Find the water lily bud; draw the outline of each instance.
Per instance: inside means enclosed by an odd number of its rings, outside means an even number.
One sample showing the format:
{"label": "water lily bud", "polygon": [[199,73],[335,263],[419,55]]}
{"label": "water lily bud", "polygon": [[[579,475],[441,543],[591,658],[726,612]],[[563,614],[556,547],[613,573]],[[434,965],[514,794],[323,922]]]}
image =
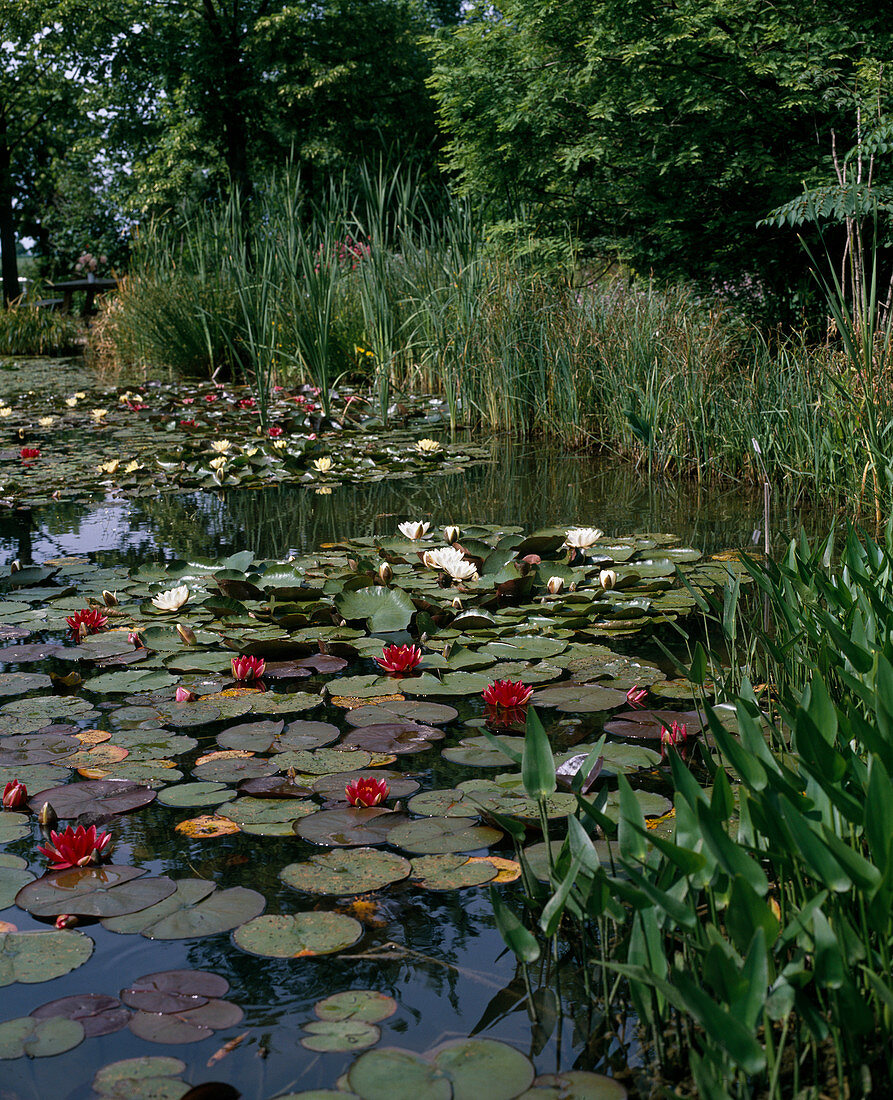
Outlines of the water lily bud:
{"label": "water lily bud", "polygon": [[67,914],[61,914],[56,918],[54,926],[58,930],[64,930],[73,927],[79,923],[77,915]]}
{"label": "water lily bud", "polygon": [[444,538],[447,543],[451,545],[459,541],[460,535],[460,529],[456,526],[446,526],[444,529]]}
{"label": "water lily bud", "polygon": [[451,602],[451,605],[454,609],[461,610],[463,605],[460,597],[456,596]]}
{"label": "water lily bud", "polygon": [[391,579],[393,575],[393,571],[388,562],[383,562],[379,565],[378,572],[378,576],[383,584],[387,584]]}
{"label": "water lily bud", "polygon": [[564,584],[563,578],[558,576],[554,576],[548,579],[547,586],[548,592],[553,595],[557,595],[561,590]]}
{"label": "water lily bud", "polygon": [[352,558],[347,558],[347,564],[349,569],[355,573],[358,569],[358,564],[357,560]]}
{"label": "water lily bud", "polygon": [[195,702],[198,698],[197,694],[180,686],[178,686],[175,693],[175,698],[176,702],[181,703]]}
{"label": "water lily bud", "polygon": [[114,607],[119,605],[119,601],[116,595],[106,590],[102,590],[102,595],[104,602],[107,607]]}
{"label": "water lily bud", "polygon": [[49,802],[45,802],[39,812],[37,820],[41,826],[51,829],[55,827],[58,823],[58,818],[55,811]]}
{"label": "water lily bud", "polygon": [[128,634],[128,641],[136,648],[142,648],[142,642],[138,632],[134,631]]}
{"label": "water lily bud", "polygon": [[19,571],[21,571],[22,567],[20,560],[16,559],[11,562],[10,569],[10,573],[13,574]]}
{"label": "water lily bud", "polygon": [[616,571],[608,569],[600,570],[599,579],[602,589],[609,590],[614,588],[618,579]]}
{"label": "water lily bud", "polygon": [[443,655],[444,659],[448,659],[452,650],[453,646],[452,642],[448,642],[445,646],[443,650]]}
{"label": "water lily bud", "polygon": [[186,624],[177,624],[177,633],[184,643],[191,646],[197,644],[197,641],[195,633],[191,627]]}

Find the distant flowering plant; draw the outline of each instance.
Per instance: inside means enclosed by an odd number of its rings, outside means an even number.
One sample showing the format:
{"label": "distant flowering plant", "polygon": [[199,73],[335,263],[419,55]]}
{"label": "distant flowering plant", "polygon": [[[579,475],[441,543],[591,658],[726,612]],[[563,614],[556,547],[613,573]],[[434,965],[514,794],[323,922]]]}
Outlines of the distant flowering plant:
{"label": "distant flowering plant", "polygon": [[256,400],[250,397],[248,398],[243,398],[239,400],[238,404],[239,408],[248,409],[254,408],[256,404]]}
{"label": "distant flowering plant", "polygon": [[197,425],[194,419],[179,420],[179,426],[182,428],[195,428]]}
{"label": "distant flowering plant", "polygon": [[80,825],[76,830],[70,826],[62,833],[51,831],[49,844],[45,846],[38,846],[38,850],[48,858],[52,870],[62,870],[100,862],[106,849],[111,841],[111,834],[104,832],[98,833],[95,825],[87,829]]}
{"label": "distant flowering plant", "polygon": [[14,810],[18,809],[26,804],[28,798],[28,794],[25,785],[17,780],[12,780],[5,785],[4,791],[2,797],[2,806],[4,810]]}
{"label": "distant flowering plant", "polygon": [[20,451],[20,458],[23,460],[31,460],[39,458],[41,453],[39,448],[22,447]]}
{"label": "distant flowering plant", "polygon": [[372,807],[378,805],[386,800],[390,792],[389,786],[386,781],[370,777],[358,777],[357,779],[347,784],[345,788],[345,793],[348,801],[352,806],[363,807]]}
{"label": "distant flowering plant", "polygon": [[107,628],[108,618],[98,609],[83,609],[65,619],[73,634],[77,635],[86,634],[95,634]]}
{"label": "distant flowering plant", "polygon": [[493,707],[510,708],[520,707],[526,705],[532,697],[533,689],[524,685],[522,681],[497,680],[492,683],[481,693],[485,702]]}
{"label": "distant flowering plant", "polygon": [[268,436],[271,438],[276,439],[282,436],[285,430],[280,426],[274,425],[268,429]]}
{"label": "distant flowering plant", "polygon": [[417,645],[393,645],[383,646],[382,656],[374,659],[382,669],[392,674],[414,670],[422,658],[422,651]]}
{"label": "distant flowering plant", "polygon": [[232,658],[231,662],[232,674],[236,680],[246,682],[258,680],[262,677],[265,670],[265,660],[259,657],[245,655]]}

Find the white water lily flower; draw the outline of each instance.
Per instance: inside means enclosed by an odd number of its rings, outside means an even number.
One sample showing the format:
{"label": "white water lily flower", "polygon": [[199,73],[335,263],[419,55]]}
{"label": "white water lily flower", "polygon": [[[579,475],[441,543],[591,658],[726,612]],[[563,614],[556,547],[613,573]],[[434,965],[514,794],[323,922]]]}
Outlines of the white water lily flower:
{"label": "white water lily flower", "polygon": [[254,446],[244,448],[244,455],[247,457],[251,457],[258,453],[258,447]]}
{"label": "white water lily flower", "polygon": [[285,450],[288,446],[288,440],[282,439],[273,441],[273,448],[278,451]]}
{"label": "white water lily flower", "polygon": [[98,423],[102,421],[107,415],[109,410],[105,409],[96,408],[91,411],[91,415],[94,421]]}
{"label": "white water lily flower", "polygon": [[74,394],[74,397],[78,400],[83,400],[88,395],[83,391],[79,391]]}
{"label": "white water lily flower", "polygon": [[160,593],[153,597],[151,602],[157,608],[162,611],[175,611],[182,607],[189,599],[189,588],[185,585],[183,585]]}
{"label": "white water lily flower", "polygon": [[218,471],[222,470],[225,466],[227,462],[226,457],[220,456],[210,461],[209,465],[213,470]]}
{"label": "white water lily flower", "polygon": [[38,419],[38,424],[40,427],[47,428],[51,427],[54,423],[56,418],[52,416],[46,416]]}
{"label": "white water lily flower", "polygon": [[415,445],[416,450],[423,454],[432,454],[436,453],[442,449],[441,445],[438,441],[428,438],[424,438],[417,441]]}
{"label": "white water lily flower", "polygon": [[76,397],[65,398],[65,405],[70,408],[76,407],[78,403],[78,398]]}
{"label": "white water lily flower", "polygon": [[136,472],[138,470],[143,468],[141,463],[136,460],[133,460],[126,466],[124,472],[128,474]]}
{"label": "white water lily flower", "polygon": [[6,418],[12,415],[13,411],[11,407],[6,406],[2,406],[0,409],[0,417]]}
{"label": "white water lily flower", "polygon": [[219,454],[226,454],[232,446],[231,441],[224,439],[220,440],[215,440],[211,442],[211,449]]}
{"label": "white water lily flower", "polygon": [[450,546],[426,552],[423,557],[423,561],[427,568],[445,571],[453,580],[468,580],[477,578],[477,573],[473,564],[465,559],[461,551],[454,547]]}
{"label": "white water lily flower", "polygon": [[96,469],[98,473],[103,473],[113,475],[117,472],[119,465],[119,460],[114,460],[98,465]]}
{"label": "white water lily flower", "polygon": [[555,595],[561,592],[564,584],[563,578],[559,576],[553,576],[548,579],[547,585],[547,589],[550,594]]}
{"label": "white water lily flower", "polygon": [[458,542],[461,534],[460,529],[456,526],[446,526],[443,533],[444,535],[445,541],[451,545]]}
{"label": "white water lily flower", "polygon": [[603,589],[608,590],[612,589],[616,586],[618,578],[616,571],[608,569],[600,570],[599,577],[600,583]]}
{"label": "white water lily flower", "polygon": [[430,528],[430,523],[421,521],[409,521],[398,524],[398,531],[412,541],[417,541],[423,538]]}
{"label": "white water lily flower", "polygon": [[313,465],[316,470],[321,473],[325,473],[331,470],[333,462],[331,456],[323,456],[313,461]]}
{"label": "white water lily flower", "polygon": [[595,528],[573,528],[567,531],[565,543],[566,546],[575,548],[586,549],[597,543],[603,537],[603,531]]}

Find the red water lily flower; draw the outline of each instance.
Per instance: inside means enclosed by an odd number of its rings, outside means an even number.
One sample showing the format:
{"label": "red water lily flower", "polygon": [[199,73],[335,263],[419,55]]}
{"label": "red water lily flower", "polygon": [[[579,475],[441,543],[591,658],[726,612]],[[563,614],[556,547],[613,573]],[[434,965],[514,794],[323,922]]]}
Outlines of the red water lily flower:
{"label": "red water lily flower", "polygon": [[268,430],[268,437],[275,439],[281,437],[283,434],[284,430],[281,426],[273,425]]}
{"label": "red water lily flower", "polygon": [[49,844],[45,846],[38,846],[38,850],[47,857],[53,870],[60,870],[81,866],[100,861],[105,850],[111,841],[111,834],[104,832],[98,833],[95,825],[87,829],[80,825],[76,830],[70,826],[62,833],[51,831]]}
{"label": "red water lily flower", "polygon": [[689,735],[686,724],[681,722],[674,721],[669,728],[662,726],[660,739],[661,743],[661,753],[662,759],[665,757],[667,750],[675,750],[684,744]]}
{"label": "red water lily flower", "polygon": [[180,420],[178,425],[182,428],[193,428],[197,427],[195,419],[187,419],[185,420]]}
{"label": "red water lily flower", "polygon": [[184,405],[190,405],[194,403],[194,398],[190,397],[186,397],[181,400]]}
{"label": "red water lily flower", "polygon": [[629,705],[634,708],[640,708],[645,706],[644,701],[647,695],[647,689],[635,685],[626,692],[626,698]]}
{"label": "red water lily flower", "polygon": [[391,644],[383,647],[382,656],[375,659],[382,669],[393,674],[412,670],[419,664],[422,658],[422,651],[417,645],[399,645]]}
{"label": "red water lily flower", "polygon": [[256,399],[248,397],[250,398],[243,398],[238,401],[238,406],[241,408],[254,408],[256,404]]}
{"label": "red water lily flower", "polygon": [[482,693],[483,698],[486,703],[496,707],[510,708],[523,706],[528,703],[533,693],[533,689],[524,685],[521,681],[515,682],[507,680],[497,680],[489,685]]}
{"label": "red water lily flower", "polygon": [[40,457],[40,448],[35,448],[23,447],[20,451],[20,457],[24,460],[32,460]]}
{"label": "red water lily flower", "polygon": [[204,400],[208,403],[214,403],[217,399],[217,394],[208,394],[204,395]]}
{"label": "red water lily flower", "polygon": [[485,717],[488,728],[505,730],[515,728],[519,725],[523,727],[526,721],[526,706],[520,706],[506,707],[487,704],[485,708]]}
{"label": "red water lily flower", "polygon": [[26,786],[17,780],[6,783],[2,798],[2,806],[4,810],[15,810],[26,804],[28,796]]}
{"label": "red water lily flower", "polygon": [[231,658],[232,676],[238,681],[249,681],[258,680],[262,677],[265,670],[265,659],[248,655]]}
{"label": "red water lily flower", "polygon": [[84,609],[65,619],[73,634],[77,635],[86,634],[94,634],[106,629],[109,620],[99,609]]}
{"label": "red water lily flower", "polygon": [[390,793],[388,783],[384,780],[376,779],[372,777],[360,777],[346,785],[345,792],[348,801],[352,806],[365,807],[373,807],[385,801]]}

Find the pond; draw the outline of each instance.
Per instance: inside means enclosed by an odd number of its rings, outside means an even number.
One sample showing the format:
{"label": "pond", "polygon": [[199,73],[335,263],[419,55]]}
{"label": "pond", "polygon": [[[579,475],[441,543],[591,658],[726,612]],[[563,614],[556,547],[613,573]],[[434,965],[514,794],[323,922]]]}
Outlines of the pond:
{"label": "pond", "polygon": [[[400,1048],[419,1053],[468,1036],[505,1041],[528,1056],[540,1075],[578,1068],[619,1074],[634,1096],[638,1057],[632,1029],[623,1042],[589,1045],[590,1022],[572,956],[531,967],[538,1019],[529,1014],[523,977],[494,926],[486,884],[501,867],[488,864],[479,884],[458,888],[439,853],[512,859],[511,842],[487,836],[453,845],[407,837],[401,846],[371,832],[363,846],[403,860],[394,882],[377,890],[308,889],[307,861],[358,850],[302,823],[345,811],[342,771],[391,774],[391,810],[420,790],[480,799],[466,813],[492,805],[526,820],[516,785],[492,786],[513,765],[480,740],[487,720],[480,689],[495,677],[528,682],[557,752],[588,746],[626,705],[622,693],[636,682],[649,685],[656,710],[694,707],[640,630],[643,619],[670,620],[691,608],[670,580],[678,563],[696,586],[715,584],[727,565],[710,555],[752,545],[762,521],[762,501],[667,482],[654,486],[603,461],[493,443],[491,461],[436,478],[418,476],[369,484],[182,493],[35,506],[0,517],[0,562],[38,563],[56,571],[0,591],[0,778],[28,774],[31,794],[75,778],[129,780],[157,796],[135,812],[109,813],[101,801],[84,807],[113,837],[112,866],[143,870],[133,881],[198,880],[192,889],[228,894],[236,918],[204,936],[195,918],[183,938],[154,938],[140,912],[96,921],[84,915],[69,932],[90,957],[48,981],[11,981],[7,962],[3,1020],[22,1017],[59,998],[95,993],[117,998],[144,976],[164,971],[208,971],[222,979],[208,995],[218,1013],[182,1019],[187,1002],[208,1010],[196,978],[184,978],[176,1011],[159,1014],[157,998],[128,994],[129,1010],[114,1006],[124,1026],[51,1056],[6,1061],[3,1070],[3,1100],[84,1100],[95,1095],[181,1097],[189,1086],[218,1080],[257,1100],[332,1088],[362,1049]],[[268,915],[338,917],[344,942],[338,952],[307,933],[304,957],[280,957],[247,933]],[[47,870],[35,817],[7,823],[7,904],[22,884]],[[634,773],[655,819],[665,813],[653,728],[615,758],[613,767]],[[462,527],[466,553],[484,575],[465,583],[419,561],[418,549],[444,546],[440,530],[451,522]],[[146,1064],[167,1083],[93,1086],[97,1071],[110,1064],[149,1056],[180,1061]],[[384,645],[422,640],[427,655],[414,675],[386,677],[373,661]],[[73,638],[65,620],[104,589],[118,593],[106,629]],[[45,904],[9,905],[0,916],[21,931],[52,929],[52,917],[70,911],[55,894]],[[229,675],[231,649],[267,657],[266,692]],[[239,781],[306,784],[335,773],[308,797],[270,799]],[[530,531],[603,527],[568,564],[563,534],[527,541]],[[809,517],[776,503],[771,535],[776,548]],[[380,993],[359,1008],[314,1008],[322,999],[351,989]],[[437,537],[414,545],[396,525],[412,519],[432,520]],[[173,613],[153,608],[150,597],[186,585],[189,601]],[[460,811],[421,809],[411,819],[436,823],[441,835]],[[335,768],[325,755],[335,738],[360,764]],[[393,563],[390,585],[356,580],[384,560]],[[364,736],[372,706],[397,708],[373,723],[380,739]],[[413,1088],[413,1097],[444,1096],[442,1078]],[[524,729],[504,716],[490,725],[511,739]],[[289,753],[290,768],[267,766],[269,750]],[[554,600],[544,586],[551,572],[566,578]],[[356,601],[371,591],[389,602],[382,610]],[[195,692],[197,701],[172,703],[177,684]],[[556,682],[574,685],[576,703],[554,694]],[[189,623],[198,645],[185,645],[175,623]],[[605,567],[615,572],[616,596],[597,578]],[[342,1014],[354,1027],[309,1027]],[[288,575],[258,563],[293,558]],[[206,814],[216,826],[175,828]],[[525,550],[539,560],[525,569],[514,562]]]}

